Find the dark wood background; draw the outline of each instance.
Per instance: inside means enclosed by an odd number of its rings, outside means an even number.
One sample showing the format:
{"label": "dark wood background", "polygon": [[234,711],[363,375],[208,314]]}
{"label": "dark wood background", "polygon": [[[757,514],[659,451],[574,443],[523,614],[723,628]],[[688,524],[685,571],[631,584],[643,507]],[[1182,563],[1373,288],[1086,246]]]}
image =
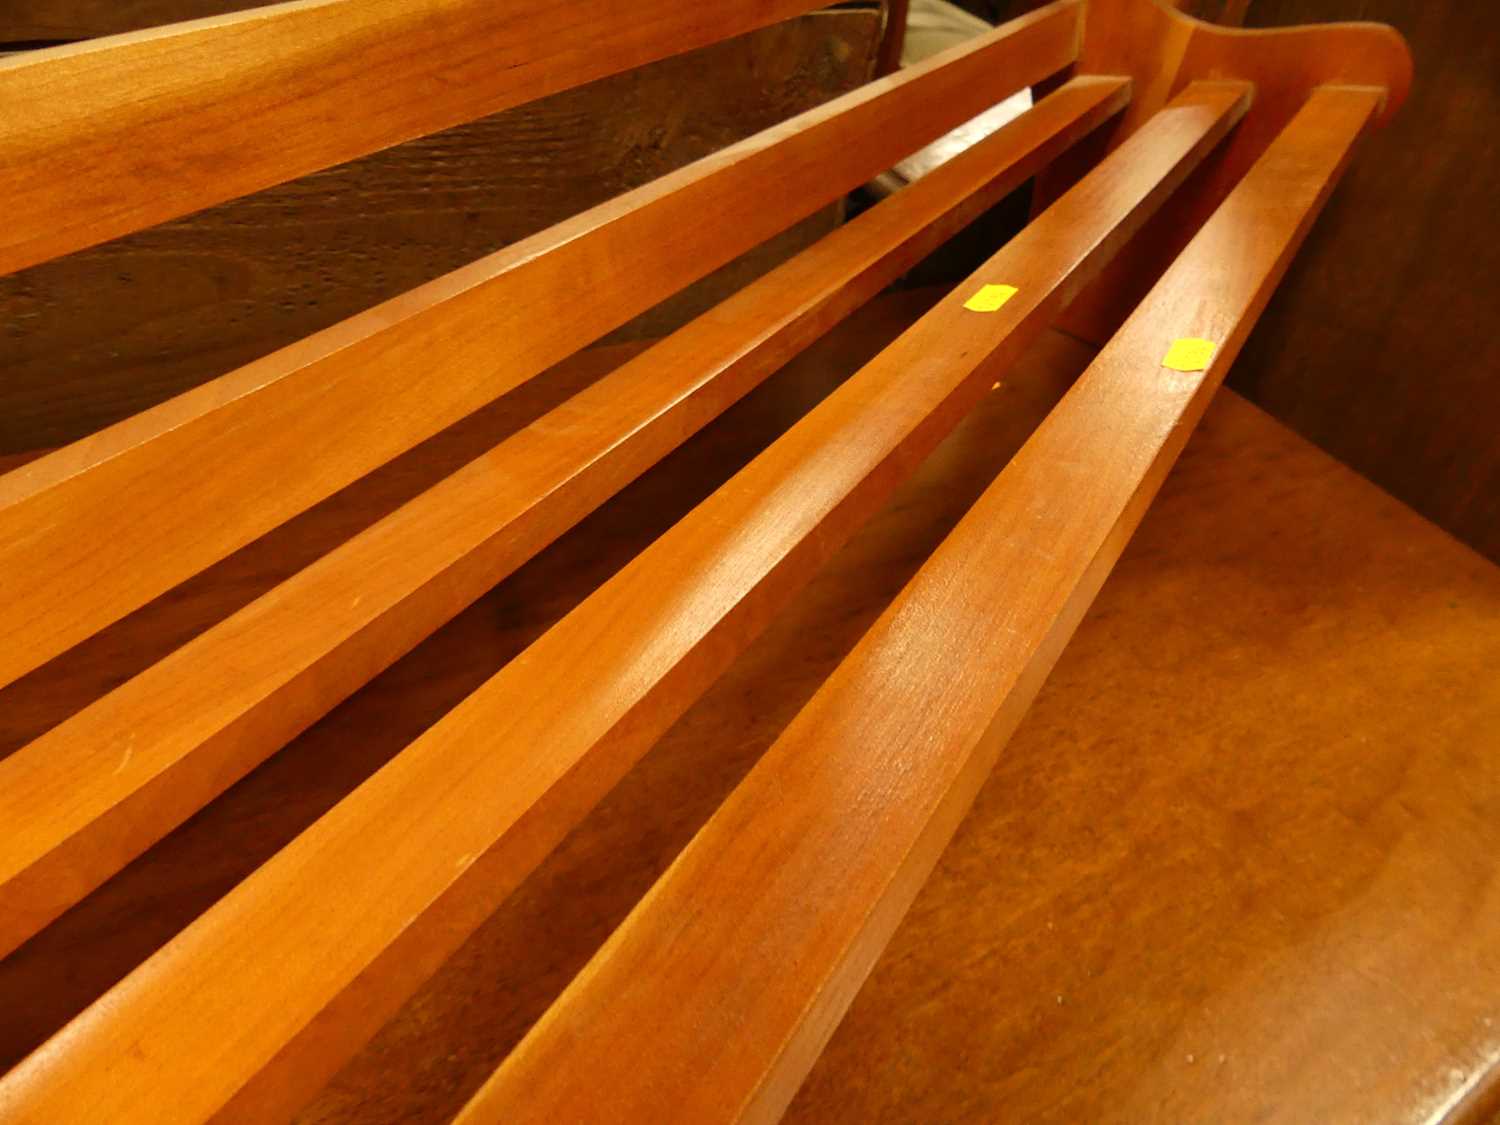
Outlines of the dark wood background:
{"label": "dark wood background", "polygon": [[1230,384],[1298,431],[1492,559],[1500,560],[1500,240],[1500,4],[1477,0],[1252,0],[1247,23],[1258,27],[1336,19],[1368,19],[1392,24],[1407,37],[1415,57],[1416,77],[1410,99],[1392,125],[1368,139],[1238,362]]}

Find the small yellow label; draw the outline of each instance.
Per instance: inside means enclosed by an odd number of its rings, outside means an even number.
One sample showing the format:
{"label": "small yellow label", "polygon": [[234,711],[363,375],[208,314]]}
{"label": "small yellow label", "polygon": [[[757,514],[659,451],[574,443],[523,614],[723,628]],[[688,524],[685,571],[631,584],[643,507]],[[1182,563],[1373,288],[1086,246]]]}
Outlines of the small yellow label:
{"label": "small yellow label", "polygon": [[1002,284],[985,284],[964,303],[964,308],[975,312],[992,312],[999,309],[1019,291],[1016,287]]}
{"label": "small yellow label", "polygon": [[1217,346],[1213,341],[1197,338],[1180,338],[1173,341],[1162,362],[1161,366],[1181,372],[1197,372],[1205,370]]}

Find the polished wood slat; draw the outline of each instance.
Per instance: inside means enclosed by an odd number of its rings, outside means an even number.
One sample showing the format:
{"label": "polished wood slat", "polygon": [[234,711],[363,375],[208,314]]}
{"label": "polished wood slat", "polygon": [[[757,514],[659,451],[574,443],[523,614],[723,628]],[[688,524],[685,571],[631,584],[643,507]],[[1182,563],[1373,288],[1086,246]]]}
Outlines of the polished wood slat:
{"label": "polished wood slat", "polygon": [[580,394],[394,514],[1,763],[0,767],[0,957],[10,951],[692,434],[800,350],[1128,101],[1128,82],[1087,77],[1070,82],[1001,131],[839,230]]}
{"label": "polished wood slat", "polygon": [[917,465],[1050,319],[1240,118],[1250,98],[1243,84],[1199,84],[1192,87],[989,262],[972,284],[1006,278],[1020,290],[999,313],[966,312],[967,291],[951,296],[762,455],[411,746],[0,1082],[0,1107],[24,1122],[101,1115],[117,1122],[201,1119],[221,1111],[278,1120],[316,1088],[492,910],[757,633],[773,613]]}
{"label": "polished wood slat", "polygon": [[[1144,513],[1381,103],[1379,91],[1320,88],[990,488],[615,934],[460,1116],[459,1123],[600,1120],[603,1105],[611,1121],[771,1121],[779,1118],[836,1027]],[[1180,336],[1216,341],[1206,371],[1180,374],[1161,365],[1170,344]]]}
{"label": "polished wood slat", "polygon": [[804,0],[733,0],[708,7],[647,0],[624,13],[610,0],[357,0],[302,0],[25,54],[0,62],[0,103],[13,108],[0,123],[0,198],[8,220],[0,230],[0,273],[7,273],[424,135],[796,15],[817,6]]}
{"label": "polished wood slat", "polygon": [[[783,1118],[786,1125],[892,1122],[955,1125],[1181,1125],[1185,1123],[1493,1125],[1500,1063],[1500,676],[1500,570],[1236,395],[1221,389],[942,858]],[[403,1016],[359,1070],[339,1078],[347,1116],[329,1113],[318,1124],[397,1125],[378,1098],[408,1091],[378,1066],[400,1056],[412,1100],[455,1077],[472,1087],[480,1033],[497,1063],[571,966],[574,973],[645,889],[641,849],[663,870],[662,821],[683,835],[659,796],[674,781],[687,799],[726,751],[745,761],[779,729],[759,717],[780,707],[788,682],[813,683],[828,644],[883,561],[872,549],[825,582],[824,613],[777,620],[778,646],[757,651],[759,672],[718,686],[691,730],[673,730],[674,770],[637,771],[628,798],[572,839],[546,885],[527,888],[524,917],[488,927]],[[1369,136],[1272,299],[1274,307],[1373,149]],[[569,952],[532,952],[539,914]],[[799,659],[797,636],[818,636],[818,656]],[[1272,325],[1267,310],[1234,367]],[[991,402],[987,417],[1005,419],[1016,404]],[[409,1122],[449,1122],[448,1111]],[[486,999],[461,1000],[466,983]]]}
{"label": "polished wood slat", "polygon": [[[59,448],[705,156],[870,82],[880,31],[880,12],[870,9],[824,9],[599,80],[0,278],[0,325],[4,325],[4,379],[0,383],[0,453]],[[837,225],[840,206],[832,204],[638,317],[624,330],[643,338],[664,336]]]}
{"label": "polished wood slat", "polygon": [[900,157],[1016,89],[1061,68],[1076,54],[1079,0],[1060,0],[1028,17],[819,107],[35,462],[0,480],[0,685],[9,682],[552,364],[873,175]]}

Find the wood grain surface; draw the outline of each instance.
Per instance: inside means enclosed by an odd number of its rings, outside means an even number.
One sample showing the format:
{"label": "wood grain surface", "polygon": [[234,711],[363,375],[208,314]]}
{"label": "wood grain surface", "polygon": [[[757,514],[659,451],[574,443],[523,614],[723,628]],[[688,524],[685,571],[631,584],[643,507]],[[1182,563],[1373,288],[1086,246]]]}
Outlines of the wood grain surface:
{"label": "wood grain surface", "polygon": [[[504,898],[764,627],[774,612],[926,456],[1065,303],[1238,120],[1249,98],[1242,84],[1198,84],[1185,92],[988,264],[984,277],[1009,276],[1020,290],[1000,313],[977,315],[962,308],[967,292],[956,293],[463,703],[0,1082],[0,1106],[21,1121],[101,1114],[117,1120],[196,1120],[224,1111],[270,1121],[286,1116],[317,1088]],[[567,691],[581,676],[592,685],[585,695]]]}
{"label": "wood grain surface", "polygon": [[1127,82],[1078,78],[1042,101],[1032,111],[887,202],[869,211],[704,316],[559,406],[502,444],[0,764],[0,822],[10,827],[0,844],[0,955],[13,949],[686,439],[822,333],[1030,176],[1051,157],[1119,111],[1129,98]]}
{"label": "wood grain surface", "polygon": [[[61,446],[261,357],[868,82],[879,39],[879,13],[843,10],[813,13],[529,103],[0,278],[0,346],[5,362],[0,388],[0,454]],[[636,318],[619,331],[658,339],[836,225],[841,210],[834,204]]]}
{"label": "wood grain surface", "polygon": [[[1500,571],[1233,394],[1221,394],[947,850],[784,1119],[787,1125],[856,1121],[991,1123],[1372,1122],[1479,1124],[1500,1111],[1500,979],[1492,953],[1500,937],[1500,900],[1492,857],[1500,851],[1500,681]],[[533,895],[540,916],[615,875],[601,845],[589,841]],[[405,1017],[406,1043],[455,1051],[454,1039],[414,1021],[492,1009],[451,996],[445,991]],[[471,974],[519,947],[521,922],[465,957]],[[749,681],[785,683],[772,669],[814,624],[800,619]],[[743,681],[724,688],[722,708],[739,692],[746,714],[766,706]],[[512,1014],[516,984],[495,983],[494,1007]],[[853,558],[833,581],[858,582]],[[641,803],[617,815],[650,817]]]}
{"label": "wood grain surface", "polygon": [[[867,1121],[1042,1122],[1428,1121],[1492,1073],[1500,911],[1488,858],[1500,850],[1495,732],[1500,726],[1500,571],[1234,394],[1220,394],[785,1119],[797,1125]],[[1092,357],[1075,339],[1049,333],[570,838],[299,1117],[307,1125],[447,1123],[776,737]],[[198,912],[536,634],[925,308],[926,293],[884,297],[763,386],[603,510],[0,967],[0,1069]],[[1451,1121],[1491,1120],[1473,1101]]]}
{"label": "wood grain surface", "polygon": [[802,0],[759,0],[714,5],[712,10],[657,0],[635,5],[627,18],[607,0],[516,0],[501,7],[479,0],[300,0],[19,55],[0,61],[0,101],[13,108],[0,122],[0,197],[9,219],[0,235],[0,275],[420,136],[789,17],[817,6]]}
{"label": "wood grain surface", "polygon": [[[1490,200],[1500,176],[1500,139],[1486,124],[1500,115],[1500,5],[1452,0],[1259,0],[1245,3],[1208,1],[1184,8],[1191,14],[1223,23],[1226,13],[1261,31],[1366,20],[1391,26],[1405,39],[1415,64],[1408,104],[1369,139],[1337,196],[1267,310],[1267,326],[1253,338],[1229,380],[1236,390],[1487,556],[1500,562],[1500,447],[1493,420],[1499,413],[1500,339],[1485,329],[1494,303],[1492,278],[1500,276],[1500,222]],[[988,11],[1004,19],[1035,6],[1034,0],[995,0]]]}
{"label": "wood grain surface", "polygon": [[[1312,88],[1323,83],[1377,87],[1385,91],[1379,123],[1388,123],[1404,102],[1412,80],[1412,57],[1400,35],[1389,27],[1368,22],[1270,29],[1220,27],[1192,19],[1154,0],[1090,0],[1088,30],[1078,64],[1079,72],[1126,73],[1135,79],[1138,92],[1111,143],[1116,143],[1140,121],[1147,120],[1151,107],[1196,78],[1237,79],[1255,83],[1255,104],[1231,142],[1113,265],[1067,313],[1066,329],[1101,345],[1120,325],[1267,144],[1300,109]],[[1039,183],[1038,202],[1043,204],[1095,156],[1080,150],[1075,168],[1061,162]]]}
{"label": "wood grain surface", "polygon": [[9,682],[556,362],[862,182],[894,160],[1014,90],[1062,67],[1076,52],[1079,0],[1059,0],[1048,8],[801,115],[23,467],[0,481],[0,683]]}
{"label": "wood grain surface", "polygon": [[[1274,142],[1068,394],[595,958],[460,1115],[459,1122],[658,1121],[676,1116],[697,1122],[778,1121],[920,888],[1131,535],[1381,103],[1376,91],[1322,88]],[[1211,339],[1217,346],[1201,371],[1168,371],[1162,360],[1175,339]]]}

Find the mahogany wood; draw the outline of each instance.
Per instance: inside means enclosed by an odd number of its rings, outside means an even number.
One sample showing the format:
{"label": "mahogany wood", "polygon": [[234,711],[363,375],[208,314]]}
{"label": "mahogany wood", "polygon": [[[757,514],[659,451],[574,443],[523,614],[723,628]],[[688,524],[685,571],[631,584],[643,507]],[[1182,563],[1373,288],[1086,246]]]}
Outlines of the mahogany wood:
{"label": "mahogany wood", "polygon": [[43,458],[0,480],[0,685],[7,683],[607,332],[661,299],[862,182],[898,158],[1014,90],[1064,66],[1076,54],[1079,0],[1060,0],[1030,16],[844,96]]}
{"label": "mahogany wood", "polygon": [[[1156,0],[1089,0],[1088,31],[1077,65],[1079,73],[1131,74],[1138,91],[1114,138],[1114,144],[1187,83],[1204,78],[1245,80],[1256,85],[1256,102],[1235,137],[1135,241],[1068,312],[1064,328],[1099,345],[1108,339],[1257,157],[1301,107],[1310,89],[1321,84],[1369,86],[1384,91],[1378,122],[1387,123],[1405,101],[1411,82],[1412,62],[1406,43],[1391,27],[1372,23],[1318,24],[1269,30],[1222,27],[1192,18]],[[1081,151],[1075,163],[1061,162],[1040,180],[1037,201],[1043,205],[1096,157]]]}
{"label": "mahogany wood", "polygon": [[993,136],[857,219],[561,406],[431,490],[0,764],[0,957],[47,923],[713,418],[802,348],[1129,101],[1127,82],[1089,77],[1072,81]]}
{"label": "mahogany wood", "polygon": [[[338,322],[869,82],[879,39],[879,11],[826,8],[418,139],[0,278],[0,319],[4,375],[0,383],[0,454],[61,447]],[[838,225],[842,207],[833,203],[617,329],[642,339],[663,337]]]}
{"label": "mahogany wood", "polygon": [[[956,293],[500,673],[1,1082],[0,1106],[21,1120],[102,1114],[114,1121],[198,1120],[220,1113],[279,1120],[316,1089],[544,856],[755,635],[773,612],[930,451],[1059,308],[1240,118],[1249,99],[1243,84],[1193,85],[988,264],[973,284],[1005,278],[1019,291],[997,314],[976,314],[961,307],[970,292]],[[582,679],[593,685],[583,698],[568,690]]]}
{"label": "mahogany wood", "polygon": [[8,219],[0,233],[0,275],[424,135],[813,9],[807,0],[736,0],[704,8],[662,0],[644,0],[623,20],[609,0],[520,0],[500,6],[481,0],[300,0],[0,59],[0,104],[18,108],[0,120],[0,195]]}
{"label": "mahogany wood", "polygon": [[[1500,570],[1232,393],[1220,392],[923,890],[788,1111],[787,1125],[885,1121],[1131,1125],[1146,1121],[1421,1121],[1483,1086],[1496,1055],[1494,998],[1500,994],[1500,908],[1489,857],[1500,853],[1500,757],[1487,752],[1500,715]],[[297,1118],[299,1125],[446,1125],[767,748],[1085,366],[1093,349],[1050,331],[583,824]],[[906,327],[933,298],[904,290],[868,305],[529,567],[506,583],[0,967],[0,1071],[212,902],[443,708],[530,640],[711,487],[837,381]],[[1297,270],[1349,185],[1347,174],[1293,266]],[[1454,1115],[1464,1125],[1490,1121],[1494,1103]],[[1374,136],[1363,141],[1350,172],[1367,164]]]}
{"label": "mahogany wood", "polygon": [[[699,835],[458,1119],[460,1123],[584,1120],[606,1104],[614,1121],[774,1121],[779,1119],[921,886],[1143,514],[1379,107],[1376,91],[1320,87],[1061,403]],[[1168,347],[1181,336],[1217,343],[1206,370],[1182,374],[1161,365]]]}

